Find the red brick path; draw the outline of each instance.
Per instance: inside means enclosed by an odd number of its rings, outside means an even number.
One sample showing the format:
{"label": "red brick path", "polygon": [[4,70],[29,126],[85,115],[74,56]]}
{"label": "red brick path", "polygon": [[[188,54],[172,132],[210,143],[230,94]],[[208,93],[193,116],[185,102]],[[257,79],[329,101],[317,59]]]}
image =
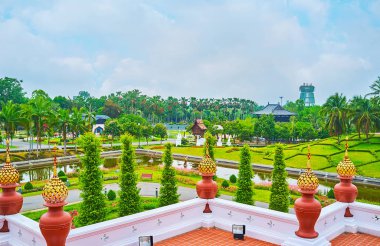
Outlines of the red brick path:
{"label": "red brick path", "polygon": [[332,246],[338,246],[342,245],[347,246],[379,246],[380,244],[380,238],[371,235],[365,234],[356,233],[356,234],[349,233],[345,233],[332,240],[331,242]]}
{"label": "red brick path", "polygon": [[240,240],[234,240],[231,232],[224,231],[219,229],[202,229],[198,229],[175,237],[156,243],[155,246],[216,246],[229,246],[242,245],[247,246],[251,245],[260,246],[271,246],[275,244],[273,244],[250,238],[246,237],[244,241]]}

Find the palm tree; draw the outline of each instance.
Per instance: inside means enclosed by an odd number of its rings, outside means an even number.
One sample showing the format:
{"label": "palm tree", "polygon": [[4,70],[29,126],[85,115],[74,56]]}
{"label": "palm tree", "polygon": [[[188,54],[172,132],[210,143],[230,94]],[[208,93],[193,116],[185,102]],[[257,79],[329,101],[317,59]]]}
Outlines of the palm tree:
{"label": "palm tree", "polygon": [[361,129],[366,135],[366,139],[367,141],[370,130],[374,128],[376,124],[380,119],[380,113],[378,109],[378,105],[374,100],[370,100],[365,98],[359,97],[354,97],[350,105],[350,114],[358,132],[360,138]]}
{"label": "palm tree", "polygon": [[[73,140],[78,137],[80,133],[85,131],[86,130],[86,126],[85,121],[83,118],[83,113],[84,109],[82,108],[78,110],[77,108],[73,108],[73,110],[70,119],[71,131],[73,136]],[[77,144],[75,140],[75,151],[77,151]]]}
{"label": "palm tree", "polygon": [[18,124],[20,124],[22,120],[19,109],[18,110],[18,105],[13,103],[12,101],[8,101],[7,103],[2,103],[2,109],[0,113],[0,120],[2,123],[4,127],[4,129],[6,133],[6,138],[9,139],[9,138],[12,140]]}
{"label": "palm tree", "polygon": [[45,97],[41,96],[37,96],[30,101],[32,117],[37,134],[37,158],[39,154],[38,143],[41,150],[41,136],[43,129],[43,125],[47,118],[51,113],[50,106],[50,101],[45,99]]}
{"label": "palm tree", "polygon": [[375,81],[373,83],[370,87],[370,88],[372,91],[372,92],[367,94],[366,96],[371,95],[373,95],[378,98],[380,97],[380,77],[377,77],[379,78]]}
{"label": "palm tree", "polygon": [[321,111],[322,117],[323,115],[326,119],[326,126],[328,127],[330,135],[336,135],[338,138],[338,143],[340,143],[340,135],[344,132],[346,131],[347,119],[347,102],[346,97],[341,94],[336,93],[335,95],[331,96],[327,99],[327,101],[323,106]]}
{"label": "palm tree", "polygon": [[27,140],[29,143],[29,147],[28,152],[29,152],[28,156],[33,150],[33,130],[32,132],[33,126],[33,115],[32,108],[30,104],[22,104],[21,107],[21,112],[22,120],[21,124],[25,129],[27,133]]}
{"label": "palm tree", "polygon": [[60,109],[58,113],[58,118],[57,125],[60,130],[60,131],[62,134],[62,136],[64,144],[64,155],[66,155],[67,143],[67,134],[69,130],[70,124],[70,118],[69,111],[64,109]]}

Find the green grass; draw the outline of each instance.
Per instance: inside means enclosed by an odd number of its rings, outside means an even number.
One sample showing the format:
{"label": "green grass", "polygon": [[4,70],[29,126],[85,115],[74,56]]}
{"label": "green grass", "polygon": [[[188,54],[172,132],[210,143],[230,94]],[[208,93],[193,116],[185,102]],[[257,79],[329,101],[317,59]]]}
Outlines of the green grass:
{"label": "green grass", "polygon": [[[110,220],[120,217],[119,216],[117,203],[119,202],[118,200],[112,201],[108,201],[107,199],[106,204],[106,208],[107,212],[105,221]],[[142,197],[142,201],[143,211],[145,211],[153,209],[158,207],[158,199],[156,198],[146,197]],[[48,211],[46,210],[48,209],[41,209],[43,210],[39,210],[21,213],[25,216],[37,222],[39,221],[41,216]],[[77,210],[80,214],[80,207],[82,202],[77,202],[79,203],[75,203],[64,206],[64,211],[69,212],[75,210]],[[76,228],[80,227],[77,221],[75,220],[74,219],[74,224]]]}
{"label": "green grass", "polygon": [[[311,154],[318,154],[329,155],[337,152],[341,150],[334,145],[328,145],[314,144],[310,146],[310,150]],[[308,149],[306,145],[304,149],[303,147],[302,153],[306,154],[307,152],[308,154]]]}
{"label": "green grass", "polygon": [[[352,162],[356,165],[361,165],[365,163],[376,161],[376,159],[371,153],[367,152],[361,152],[355,151],[351,150],[353,151],[349,151],[349,156]],[[337,154],[331,156],[332,162],[337,165],[340,161],[342,161],[344,156],[344,152]],[[380,171],[379,169],[379,173],[380,175]]]}
{"label": "green grass", "polygon": [[380,161],[377,162],[365,165],[358,167],[358,174],[363,175],[361,176],[373,177],[377,177],[377,175],[380,170]]}
{"label": "green grass", "polygon": [[[307,161],[307,157],[306,154],[304,155],[298,155],[293,157],[286,160],[285,161],[286,165],[290,167],[299,168],[303,169],[306,168]],[[315,169],[319,170],[330,166],[330,165],[327,160],[327,158],[322,156],[312,156],[311,163],[313,169]]]}
{"label": "green grass", "polygon": [[350,149],[353,150],[367,150],[376,151],[380,150],[380,143],[360,143],[356,145],[351,147]]}

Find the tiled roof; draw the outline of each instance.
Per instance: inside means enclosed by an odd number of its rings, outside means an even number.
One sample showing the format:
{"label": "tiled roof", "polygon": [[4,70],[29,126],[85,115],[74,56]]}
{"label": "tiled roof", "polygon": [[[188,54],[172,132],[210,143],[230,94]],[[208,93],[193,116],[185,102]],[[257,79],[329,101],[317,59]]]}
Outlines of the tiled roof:
{"label": "tiled roof", "polygon": [[234,240],[231,232],[224,231],[219,229],[206,229],[202,228],[165,240],[154,244],[156,246],[217,246],[230,246],[241,245],[248,246],[252,245],[259,246],[271,246],[275,244],[273,244],[258,240],[250,238],[246,236],[244,241],[240,240]]}
{"label": "tiled roof", "polygon": [[288,116],[296,115],[295,113],[287,111],[283,107],[278,104],[268,104],[264,109],[254,112],[255,115],[271,115],[269,114],[276,115],[286,115],[284,116],[290,115]]}
{"label": "tiled roof", "polygon": [[207,130],[207,128],[204,124],[202,119],[196,119],[194,125],[194,126],[197,125],[201,128],[199,129],[206,130]]}
{"label": "tiled roof", "polygon": [[371,235],[358,233],[353,233],[355,234],[349,233],[344,233],[331,241],[331,245],[334,246],[379,246],[380,244],[380,238]]}

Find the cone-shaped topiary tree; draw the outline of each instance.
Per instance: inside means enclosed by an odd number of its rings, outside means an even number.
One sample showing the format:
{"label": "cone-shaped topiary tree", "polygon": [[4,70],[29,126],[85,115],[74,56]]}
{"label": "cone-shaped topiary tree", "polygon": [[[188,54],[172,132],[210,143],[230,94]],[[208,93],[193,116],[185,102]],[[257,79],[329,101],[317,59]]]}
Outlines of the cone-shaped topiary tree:
{"label": "cone-shaped topiary tree", "polygon": [[164,168],[162,172],[161,185],[159,199],[159,207],[177,203],[179,200],[179,194],[177,194],[176,176],[175,170],[172,166],[173,159],[171,149],[172,145],[168,142],[165,146],[165,150],[163,159],[164,161]]}
{"label": "cone-shaped topiary tree", "polygon": [[206,154],[206,150],[208,145],[209,154],[210,158],[215,161],[214,148],[214,147],[216,143],[216,138],[210,133],[206,132],[205,136],[204,134],[205,141],[203,149],[203,153],[204,157]]}
{"label": "cone-shaped topiary tree", "polygon": [[250,146],[246,145],[242,148],[241,152],[239,168],[238,179],[237,183],[238,187],[236,194],[235,201],[241,203],[252,205],[254,204],[253,193],[254,195],[252,180],[253,176],[253,172],[251,164],[251,156],[250,152],[249,147]]}
{"label": "cone-shaped topiary tree", "polygon": [[126,134],[121,137],[122,151],[120,167],[120,191],[119,195],[120,199],[119,206],[119,215],[124,216],[136,213],[141,211],[141,202],[139,194],[139,190],[137,187],[137,175],[135,171],[135,167],[134,152],[132,145],[133,138],[130,134]]}
{"label": "cone-shaped topiary tree", "polygon": [[101,165],[100,150],[100,142],[93,133],[86,133],[79,138],[79,143],[84,152],[84,156],[79,159],[81,159],[82,169],[80,173],[80,182],[81,196],[83,199],[80,209],[78,220],[79,224],[83,226],[100,222],[105,220],[106,210],[105,197],[102,192],[103,186],[103,182],[102,173],[99,167]]}
{"label": "cone-shaped topiary tree", "polygon": [[286,180],[287,176],[287,173],[285,169],[285,164],[283,154],[283,146],[279,144],[276,148],[275,152],[274,161],[274,168],[272,172],[272,183],[269,208],[270,209],[283,212],[288,212],[289,202],[289,191],[288,184]]}

